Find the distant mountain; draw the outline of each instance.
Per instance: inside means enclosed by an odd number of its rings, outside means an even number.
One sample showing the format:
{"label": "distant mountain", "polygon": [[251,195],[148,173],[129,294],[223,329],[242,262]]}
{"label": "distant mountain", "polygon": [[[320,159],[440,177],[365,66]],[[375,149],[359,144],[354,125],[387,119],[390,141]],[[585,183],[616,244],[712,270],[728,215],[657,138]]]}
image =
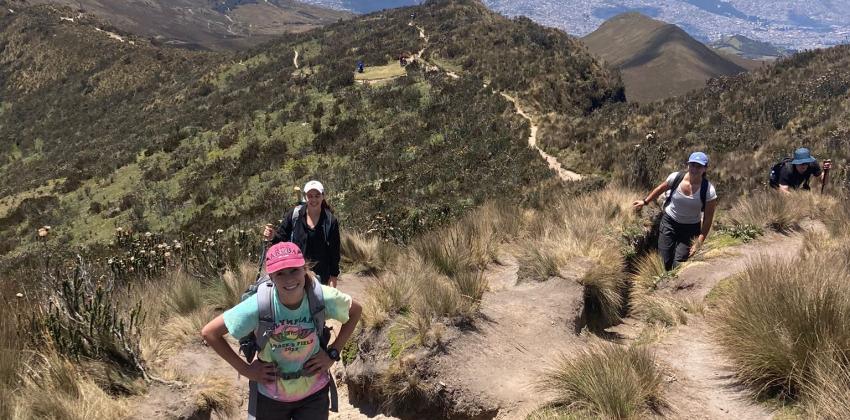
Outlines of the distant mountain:
{"label": "distant mountain", "polygon": [[[671,0],[660,2],[645,0],[483,0],[484,4],[493,10],[508,16],[526,16],[540,24],[561,29],[568,33],[579,36],[587,35],[608,19],[621,13],[636,12],[675,24],[699,40],[709,42],[730,34],[742,34],[749,38],[787,47],[798,50],[834,45],[850,41],[850,0],[814,0],[803,2],[796,0]],[[386,8],[403,6],[420,3],[414,0],[303,0],[308,3],[362,13]]]}
{"label": "distant mountain", "polygon": [[692,90],[703,87],[709,78],[746,72],[745,68],[718,54],[703,44],[689,36],[686,32],[674,25],[658,21],[637,13],[627,13],[616,16],[603,24],[600,28],[582,39],[590,51],[621,71],[628,101],[647,102],[680,95]]}
{"label": "distant mountain", "polygon": [[123,31],[157,39],[163,42],[187,47],[217,50],[242,48],[255,45],[286,32],[299,32],[326,25],[352,16],[350,12],[328,9],[292,0],[25,0],[29,4],[53,4],[66,5],[85,12],[95,14]]}
{"label": "distant mountain", "polygon": [[709,45],[714,49],[749,59],[756,60],[774,60],[792,54],[793,51],[777,47],[769,43],[753,40],[742,35],[735,35],[733,36],[724,37],[719,40],[713,42]]}

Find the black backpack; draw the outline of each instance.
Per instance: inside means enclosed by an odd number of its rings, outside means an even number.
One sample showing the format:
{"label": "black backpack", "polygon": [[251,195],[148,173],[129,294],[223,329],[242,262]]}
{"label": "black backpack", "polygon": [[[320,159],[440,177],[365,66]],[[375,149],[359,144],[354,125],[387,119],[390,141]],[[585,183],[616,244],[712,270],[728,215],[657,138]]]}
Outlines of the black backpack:
{"label": "black backpack", "polygon": [[[670,186],[669,193],[662,208],[662,209],[666,209],[672,201],[672,196],[676,191],[681,182],[684,178],[686,172],[679,172],[675,178]],[[709,182],[706,176],[703,176],[702,182],[700,188],[700,197],[702,205],[702,210],[704,212],[707,198],[707,194],[709,187]]]}
{"label": "black backpack", "polygon": [[769,176],[769,184],[771,188],[779,188],[779,180],[782,168],[788,163],[792,162],[792,158],[786,157],[772,166]]}

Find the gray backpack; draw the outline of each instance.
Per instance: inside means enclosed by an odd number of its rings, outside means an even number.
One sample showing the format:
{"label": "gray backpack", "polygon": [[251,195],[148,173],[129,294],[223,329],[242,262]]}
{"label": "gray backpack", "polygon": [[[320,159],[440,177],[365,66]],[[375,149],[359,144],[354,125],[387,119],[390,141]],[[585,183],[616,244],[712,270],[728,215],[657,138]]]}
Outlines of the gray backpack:
{"label": "gray backpack", "polygon": [[[273,297],[275,292],[274,284],[268,274],[264,274],[242,294],[242,301],[256,294],[259,312],[259,319],[257,327],[252,333],[240,340],[240,351],[249,363],[253,361],[257,352],[263,349],[267,343],[275,327],[275,310]],[[326,351],[330,335],[330,330],[325,324],[326,316],[322,286],[318,279],[314,278],[305,284],[305,291],[311,316],[319,339],[320,348]],[[248,419],[251,420],[255,418],[257,400],[257,383],[249,380],[249,392]],[[329,385],[330,389],[331,411],[338,412],[338,396],[333,375],[329,375],[330,379]],[[283,373],[278,372],[278,378],[287,380],[301,378],[304,372],[300,370],[296,372]]]}

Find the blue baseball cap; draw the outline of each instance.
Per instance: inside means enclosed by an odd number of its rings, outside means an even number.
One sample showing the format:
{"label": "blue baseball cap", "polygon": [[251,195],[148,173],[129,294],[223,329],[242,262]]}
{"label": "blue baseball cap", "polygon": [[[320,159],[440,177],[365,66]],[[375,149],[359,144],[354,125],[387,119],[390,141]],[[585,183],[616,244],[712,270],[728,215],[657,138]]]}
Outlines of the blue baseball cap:
{"label": "blue baseball cap", "polygon": [[705,153],[701,152],[695,152],[690,155],[688,162],[689,163],[694,162],[692,163],[697,163],[703,166],[707,166],[709,162],[709,158],[708,157]]}
{"label": "blue baseball cap", "polygon": [[802,164],[810,164],[816,161],[816,159],[812,157],[809,148],[798,148],[794,153],[794,158],[791,163],[795,165]]}

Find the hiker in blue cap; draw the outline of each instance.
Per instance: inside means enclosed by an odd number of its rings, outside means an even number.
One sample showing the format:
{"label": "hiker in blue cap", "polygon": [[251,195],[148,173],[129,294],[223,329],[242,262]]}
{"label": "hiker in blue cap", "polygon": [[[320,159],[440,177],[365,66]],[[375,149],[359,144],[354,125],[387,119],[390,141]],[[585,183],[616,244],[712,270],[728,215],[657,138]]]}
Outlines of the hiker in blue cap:
{"label": "hiker in blue cap", "polygon": [[795,190],[801,188],[805,190],[810,190],[809,181],[811,176],[817,177],[822,184],[825,180],[826,173],[831,169],[831,161],[827,160],[825,161],[822,169],[808,148],[801,147],[795,150],[793,158],[786,158],[782,161],[774,166],[771,173],[770,185],[784,193],[789,193],[793,189]]}
{"label": "hiker in blue cap", "polygon": [[706,178],[706,172],[709,161],[708,156],[702,152],[694,152],[689,157],[687,171],[672,173],[644,199],[633,202],[634,209],[638,210],[654,200],[666,191],[670,191],[663,205],[663,213],[659,228],[658,249],[667,271],[686,261],[700,249],[710,231],[717,205],[715,188]]}

